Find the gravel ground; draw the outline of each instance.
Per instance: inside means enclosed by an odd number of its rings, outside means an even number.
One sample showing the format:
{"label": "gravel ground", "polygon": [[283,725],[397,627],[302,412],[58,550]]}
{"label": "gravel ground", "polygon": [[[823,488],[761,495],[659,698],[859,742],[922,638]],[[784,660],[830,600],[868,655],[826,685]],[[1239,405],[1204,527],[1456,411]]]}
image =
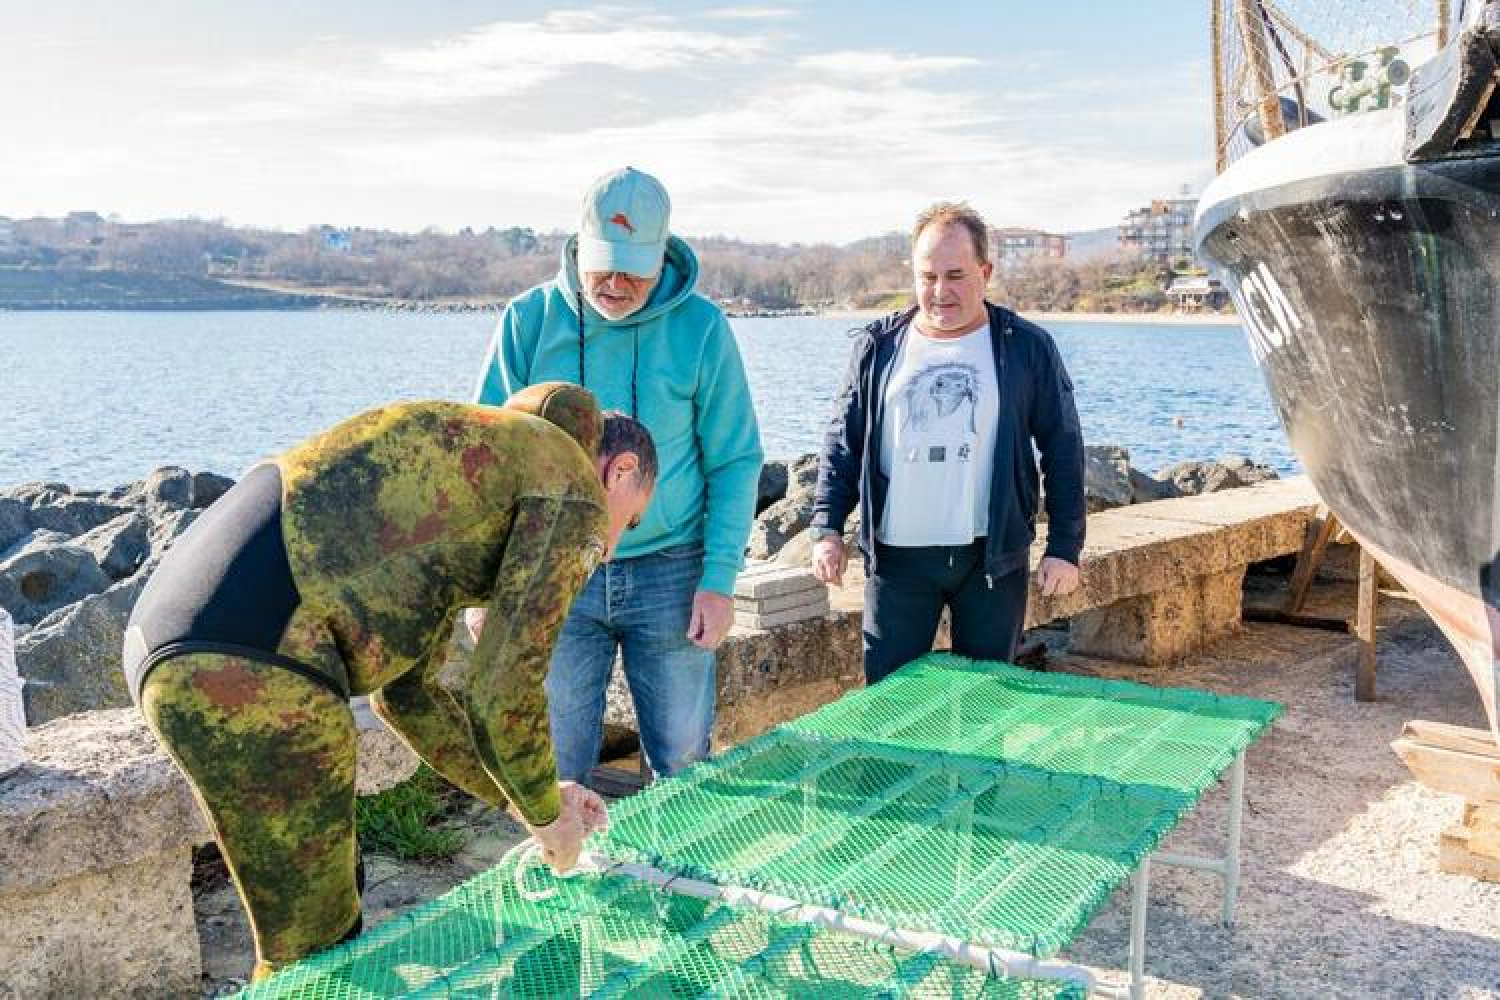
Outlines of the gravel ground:
{"label": "gravel ground", "polygon": [[[1397,598],[1386,598],[1378,642],[1378,702],[1363,704],[1353,701],[1353,643],[1341,635],[1276,626],[1250,626],[1243,636],[1177,668],[1141,669],[1065,656],[1055,661],[1059,669],[1251,695],[1283,702],[1288,713],[1249,754],[1240,899],[1234,928],[1219,924],[1220,884],[1214,876],[1159,865],[1152,868],[1146,963],[1150,997],[1322,997],[1459,998],[1500,997],[1500,885],[1437,871],[1438,832],[1460,819],[1462,799],[1421,788],[1389,747],[1407,719],[1420,718],[1482,728],[1486,725],[1472,683],[1453,650],[1415,605]],[[1074,945],[1073,958],[1103,968],[1122,968],[1127,950],[1130,895],[1122,891]],[[1227,811],[1227,793],[1216,788],[1168,840],[1167,851],[1207,854],[1219,846]],[[1316,613],[1338,614],[1352,605],[1344,593],[1324,592]]]}
{"label": "gravel ground", "polygon": [[[1388,747],[1407,719],[1421,718],[1477,727],[1485,725],[1472,684],[1449,645],[1413,604],[1394,597],[1382,601],[1378,702],[1359,705],[1353,698],[1353,646],[1347,636],[1262,624],[1177,668],[1139,668],[1067,655],[1053,656],[1053,669],[1252,695],[1285,703],[1288,713],[1249,755],[1240,900],[1233,928],[1219,924],[1220,886],[1215,876],[1157,865],[1152,870],[1147,943],[1148,997],[1281,997],[1500,998],[1500,886],[1436,870],[1438,832],[1461,816],[1461,800],[1420,788]],[[501,814],[475,806],[468,817],[472,841],[454,861],[437,865],[406,864],[368,855],[367,927],[434,896],[496,862],[519,837],[518,828]],[[204,866],[196,897],[205,964],[205,996],[241,986],[252,960],[246,922],[220,866]],[[1098,915],[1070,955],[1115,976],[1125,963],[1130,895],[1124,890]],[[1167,842],[1166,850],[1207,855],[1221,846],[1228,798],[1223,788],[1213,790]],[[1321,587],[1309,612],[1340,615],[1350,607],[1348,587]]]}

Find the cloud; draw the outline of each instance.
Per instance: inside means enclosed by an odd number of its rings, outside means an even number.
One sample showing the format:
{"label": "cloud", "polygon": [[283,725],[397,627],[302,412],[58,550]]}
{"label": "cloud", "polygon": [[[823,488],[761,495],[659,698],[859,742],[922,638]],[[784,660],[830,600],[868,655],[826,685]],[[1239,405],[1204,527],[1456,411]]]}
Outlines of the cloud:
{"label": "cloud", "polygon": [[792,20],[801,16],[799,12],[790,8],[769,6],[727,6],[725,7],[713,8],[703,12],[703,16],[707,18],[729,20],[748,20],[771,21]]}
{"label": "cloud", "polygon": [[913,214],[936,198],[968,198],[996,223],[1067,229],[1111,224],[1130,206],[1204,174],[1211,146],[1199,64],[1137,78],[1090,76],[1045,53],[1007,58],[1003,73],[968,56],[792,43],[739,24],[736,34],[704,30],[675,17],[592,8],[490,23],[414,45],[323,37],[274,59],[174,61],[121,73],[105,62],[97,74],[119,84],[102,90],[77,74],[63,74],[48,108],[19,109],[14,145],[32,153],[0,162],[0,188],[33,205],[82,204],[141,217],[191,212],[282,225],[330,222],[403,228],[513,225],[571,228],[582,191],[594,175],[625,162],[659,173],[672,190],[679,232],[789,241],[844,241],[906,226]]}
{"label": "cloud", "polygon": [[804,57],[797,62],[800,68],[840,77],[871,81],[904,80],[979,66],[983,63],[977,59],[965,57],[914,56],[876,50],[845,50]]}
{"label": "cloud", "polygon": [[760,57],[767,46],[764,39],[679,28],[672,19],[640,15],[620,18],[605,8],[586,11],[554,11],[535,21],[501,21],[419,46],[383,48],[328,37],[285,58],[214,67],[180,66],[159,74],[174,90],[226,95],[186,114],[199,121],[218,117],[236,122],[309,120],[353,113],[372,108],[388,113],[401,107],[520,97],[576,74],[607,69],[636,74],[684,73],[699,67],[742,64]]}

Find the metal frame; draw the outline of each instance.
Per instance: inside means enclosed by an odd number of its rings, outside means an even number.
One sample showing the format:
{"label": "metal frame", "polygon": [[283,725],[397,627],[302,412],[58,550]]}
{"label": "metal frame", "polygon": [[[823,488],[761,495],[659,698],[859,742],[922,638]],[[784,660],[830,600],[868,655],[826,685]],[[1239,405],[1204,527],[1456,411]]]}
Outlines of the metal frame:
{"label": "metal frame", "polygon": [[[1146,933],[1151,865],[1157,863],[1218,874],[1224,881],[1221,917],[1224,925],[1232,925],[1238,893],[1245,776],[1245,751],[1239,752],[1229,771],[1229,807],[1224,856],[1213,858],[1159,852],[1144,858],[1133,878],[1127,982],[1121,983],[1102,979],[1089,967],[1065,960],[1043,960],[1022,952],[984,946],[947,935],[888,926],[846,914],[838,910],[752,889],[678,876],[645,864],[619,861],[594,851],[582,858],[585,866],[599,872],[632,877],[666,891],[760,909],[788,919],[825,927],[877,942],[916,951],[936,952],[951,960],[995,974],[1021,978],[1054,978],[1080,983],[1092,995],[1127,1000],[1144,1000]],[[517,878],[521,877],[523,866],[517,866]]]}

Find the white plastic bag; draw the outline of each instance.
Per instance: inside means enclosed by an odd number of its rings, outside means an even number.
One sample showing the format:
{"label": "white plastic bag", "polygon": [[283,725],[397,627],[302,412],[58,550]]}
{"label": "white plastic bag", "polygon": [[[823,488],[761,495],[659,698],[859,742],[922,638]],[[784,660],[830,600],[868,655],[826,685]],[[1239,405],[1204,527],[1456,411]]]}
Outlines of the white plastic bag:
{"label": "white plastic bag", "polygon": [[22,698],[22,681],[19,676],[15,656],[13,622],[9,613],[0,607],[0,778],[21,767],[25,760],[23,745],[26,728]]}

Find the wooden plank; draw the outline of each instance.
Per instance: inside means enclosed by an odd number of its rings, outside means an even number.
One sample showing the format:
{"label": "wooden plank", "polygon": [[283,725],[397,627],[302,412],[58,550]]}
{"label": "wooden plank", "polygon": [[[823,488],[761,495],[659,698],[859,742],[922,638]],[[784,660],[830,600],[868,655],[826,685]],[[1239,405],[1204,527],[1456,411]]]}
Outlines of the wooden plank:
{"label": "wooden plank", "polygon": [[1490,756],[1500,760],[1500,745],[1497,745],[1490,731],[1425,720],[1409,720],[1404,727],[1400,738],[1428,746],[1453,750],[1480,756]]}
{"label": "wooden plank", "polygon": [[1325,506],[1320,504],[1307,527],[1302,549],[1299,553],[1289,588],[1289,593],[1285,610],[1290,614],[1300,614],[1317,570],[1322,561],[1326,548],[1338,525],[1337,517]]}
{"label": "wooden plank", "polygon": [[1500,756],[1467,752],[1420,742],[1404,734],[1390,745],[1420,783],[1431,789],[1460,796],[1479,805],[1500,805]]}
{"label": "wooden plank", "polygon": [[1353,631],[1359,647],[1355,682],[1356,700],[1360,702],[1372,702],[1376,700],[1376,632],[1378,592],[1377,585],[1377,565],[1369,552],[1361,548],[1360,554],[1358,594],[1355,623]]}

